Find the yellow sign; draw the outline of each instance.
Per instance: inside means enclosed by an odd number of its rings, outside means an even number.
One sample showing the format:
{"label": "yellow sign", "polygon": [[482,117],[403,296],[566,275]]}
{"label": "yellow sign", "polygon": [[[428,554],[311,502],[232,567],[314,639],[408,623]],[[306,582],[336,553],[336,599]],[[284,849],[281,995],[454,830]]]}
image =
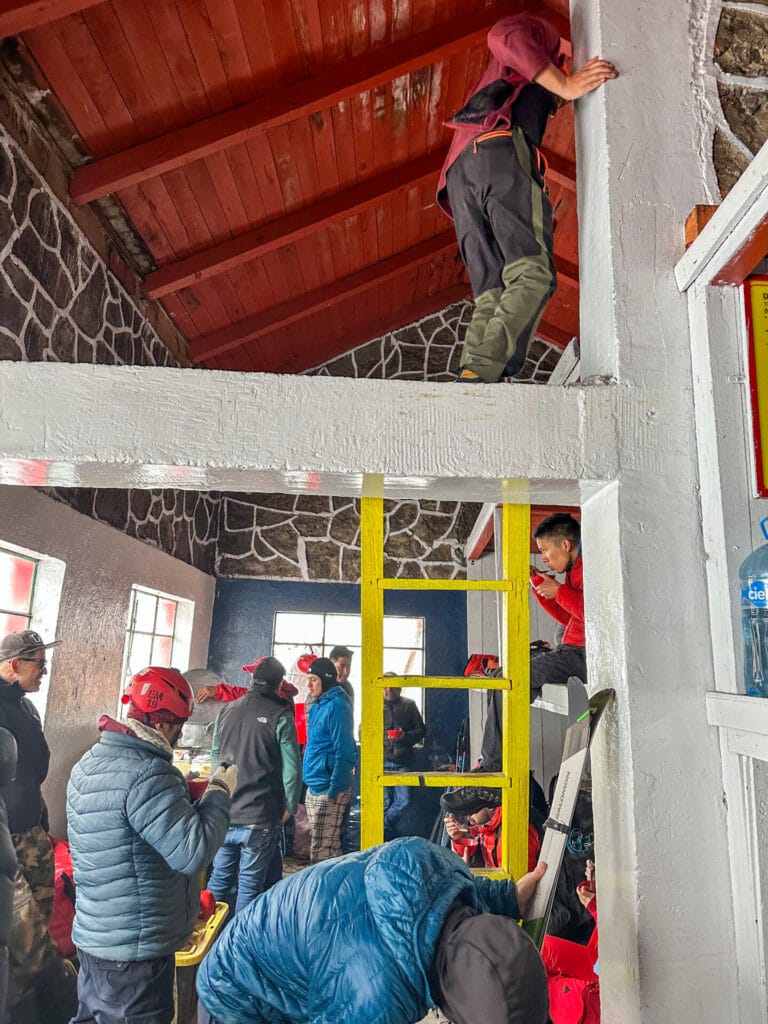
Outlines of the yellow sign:
{"label": "yellow sign", "polygon": [[749,338],[749,360],[753,431],[756,462],[757,491],[760,496],[768,497],[768,397],[768,276],[755,276],[747,279],[745,286],[746,309]]}

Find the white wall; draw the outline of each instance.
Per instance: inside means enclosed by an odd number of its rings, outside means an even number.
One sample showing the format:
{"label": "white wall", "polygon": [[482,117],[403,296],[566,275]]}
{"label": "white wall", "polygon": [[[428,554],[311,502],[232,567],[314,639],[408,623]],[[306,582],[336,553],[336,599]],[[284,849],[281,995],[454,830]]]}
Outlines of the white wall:
{"label": "white wall", "polygon": [[194,601],[195,609],[189,667],[206,666],[215,580],[206,574],[108,526],[101,524],[34,490],[20,487],[0,487],[0,539],[66,562],[56,634],[65,642],[55,651],[49,687],[45,731],[52,753],[51,766],[44,792],[49,805],[52,833],[62,835],[65,829],[64,805],[66,785],[71,767],[97,738],[97,721],[102,713],[114,714],[120,687],[120,677],[132,584],[139,584]]}

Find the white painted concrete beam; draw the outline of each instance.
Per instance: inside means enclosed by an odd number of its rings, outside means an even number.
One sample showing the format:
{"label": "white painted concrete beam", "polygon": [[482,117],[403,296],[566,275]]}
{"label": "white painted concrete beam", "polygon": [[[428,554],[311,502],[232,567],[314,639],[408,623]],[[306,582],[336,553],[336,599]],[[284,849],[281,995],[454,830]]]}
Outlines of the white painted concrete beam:
{"label": "white painted concrete beam", "polygon": [[617,475],[615,424],[645,420],[651,399],[646,393],[635,403],[626,392],[609,385],[565,388],[473,386],[172,369],[16,362],[0,364],[0,484],[119,487],[176,486],[182,488],[269,491],[311,490],[341,495],[362,493],[364,477],[383,477],[379,485],[387,495],[527,501],[582,501]]}

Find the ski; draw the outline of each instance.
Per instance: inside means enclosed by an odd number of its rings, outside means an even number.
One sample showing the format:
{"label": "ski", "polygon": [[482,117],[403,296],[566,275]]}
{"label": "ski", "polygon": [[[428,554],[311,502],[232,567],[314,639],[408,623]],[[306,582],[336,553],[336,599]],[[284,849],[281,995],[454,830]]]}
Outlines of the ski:
{"label": "ski", "polygon": [[554,899],[568,836],[591,743],[603,714],[615,701],[615,689],[604,689],[590,697],[588,710],[566,731],[561,765],[548,819],[544,827],[545,831],[539,860],[547,863],[547,870],[539,884],[527,919],[522,926],[540,949],[543,942]]}

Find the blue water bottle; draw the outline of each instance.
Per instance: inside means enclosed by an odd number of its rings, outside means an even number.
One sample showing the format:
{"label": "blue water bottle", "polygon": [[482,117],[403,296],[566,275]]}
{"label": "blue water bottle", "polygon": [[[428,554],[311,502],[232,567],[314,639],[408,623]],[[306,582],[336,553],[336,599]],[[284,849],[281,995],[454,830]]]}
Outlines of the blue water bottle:
{"label": "blue water bottle", "polygon": [[[748,695],[768,697],[768,543],[754,550],[741,565],[739,572],[742,626],[744,641],[744,674],[745,690]],[[768,541],[768,516],[759,522],[763,534]]]}

